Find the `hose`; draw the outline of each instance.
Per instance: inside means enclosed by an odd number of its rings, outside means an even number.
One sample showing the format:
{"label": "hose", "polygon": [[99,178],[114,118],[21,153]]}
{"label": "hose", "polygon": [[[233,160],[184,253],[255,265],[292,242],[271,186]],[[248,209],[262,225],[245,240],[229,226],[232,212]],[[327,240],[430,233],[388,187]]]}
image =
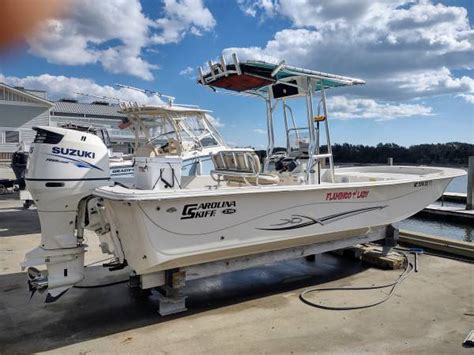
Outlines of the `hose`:
{"label": "hose", "polygon": [[[368,308],[381,304],[385,302],[391,298],[399,284],[408,277],[408,276],[414,269],[414,265],[410,262],[407,254],[402,252],[401,253],[405,258],[406,264],[406,268],[396,281],[388,284],[373,286],[345,287],[319,288],[311,288],[304,291],[299,295],[300,300],[306,304],[313,307],[329,310],[354,310]],[[381,300],[369,304],[357,306],[329,306],[313,302],[307,299],[306,295],[310,293],[320,292],[341,291],[348,291],[346,290],[354,291],[371,290],[387,288],[392,287],[387,295]]]}

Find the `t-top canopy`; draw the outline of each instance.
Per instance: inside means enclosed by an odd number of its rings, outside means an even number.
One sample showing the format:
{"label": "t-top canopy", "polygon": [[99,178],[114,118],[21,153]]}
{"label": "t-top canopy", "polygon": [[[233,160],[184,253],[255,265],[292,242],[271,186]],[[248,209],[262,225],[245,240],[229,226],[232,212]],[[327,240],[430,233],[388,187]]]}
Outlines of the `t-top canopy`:
{"label": "t-top canopy", "polygon": [[155,116],[170,116],[174,117],[189,116],[193,116],[197,114],[203,114],[210,113],[211,111],[198,108],[198,107],[189,106],[171,105],[140,105],[137,103],[121,103],[119,112],[126,115],[141,116],[146,116],[151,119]]}
{"label": "t-top canopy", "polygon": [[363,85],[365,81],[358,79],[300,68],[286,65],[283,61],[279,64],[274,64],[261,61],[248,61],[240,63],[235,54],[233,56],[234,64],[226,64],[222,56],[219,63],[209,63],[209,72],[204,74],[200,69],[200,74],[199,83],[212,87],[216,87],[239,92],[268,92],[268,88],[272,88],[273,98],[292,96],[303,94],[300,89],[304,89],[304,82],[309,81],[313,89],[316,91],[320,90],[322,84],[326,88],[330,88],[342,86]]}

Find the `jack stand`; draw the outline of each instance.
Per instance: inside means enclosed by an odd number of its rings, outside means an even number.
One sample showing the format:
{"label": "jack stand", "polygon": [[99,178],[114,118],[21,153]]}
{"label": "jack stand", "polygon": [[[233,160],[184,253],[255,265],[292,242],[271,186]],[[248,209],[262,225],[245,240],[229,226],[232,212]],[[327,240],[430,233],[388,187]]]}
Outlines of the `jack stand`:
{"label": "jack stand", "polygon": [[167,284],[158,288],[159,309],[158,313],[162,316],[166,316],[168,315],[186,311],[187,309],[185,305],[186,300],[187,296],[184,296],[180,291],[181,288],[185,286],[185,272],[179,271],[167,271],[166,274]]}
{"label": "jack stand", "polygon": [[383,246],[382,253],[383,256],[387,256],[393,247],[397,246],[398,245],[399,235],[399,229],[394,227],[393,225],[388,225],[386,228],[385,237]]}

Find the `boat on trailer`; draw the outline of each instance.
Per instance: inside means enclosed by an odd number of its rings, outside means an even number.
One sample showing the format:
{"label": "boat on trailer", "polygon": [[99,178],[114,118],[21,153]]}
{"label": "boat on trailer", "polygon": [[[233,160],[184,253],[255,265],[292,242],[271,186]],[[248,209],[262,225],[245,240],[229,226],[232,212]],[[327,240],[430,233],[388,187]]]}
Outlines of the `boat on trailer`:
{"label": "boat on trailer", "polygon": [[[47,301],[55,300],[69,288],[84,279],[84,228],[92,229],[98,234],[103,251],[116,256],[115,266],[127,265],[132,269],[138,286],[144,289],[166,285],[175,287],[177,281],[203,276],[255,265],[254,259],[266,262],[339,248],[385,237],[373,232],[415,214],[440,196],[452,179],[465,174],[463,170],[438,167],[414,166],[380,166],[337,168],[333,163],[325,92],[338,87],[362,85],[362,80],[288,66],[283,62],[276,64],[254,61],[240,62],[235,54],[229,65],[222,57],[219,63],[210,63],[207,71],[199,70],[199,83],[214,90],[222,88],[263,99],[267,109],[268,146],[266,159],[262,163],[251,149],[225,149],[211,154],[213,168],[209,175],[181,175],[183,158],[168,139],[157,152],[150,148],[137,151],[134,188],[108,185],[108,158],[105,147],[95,137],[44,127],[40,129],[62,137],[46,142],[33,144],[33,152],[30,156],[27,180],[28,187],[37,200],[42,230],[41,246],[28,253],[22,266],[29,267],[29,282],[32,289],[48,289]],[[59,170],[55,162],[47,161],[54,146],[74,146],[78,151],[92,152],[89,161],[96,167],[75,172],[72,168]],[[282,108],[287,144],[287,152],[274,154],[274,114],[278,105]],[[306,127],[297,126],[288,101],[303,99],[306,106]],[[31,266],[46,264],[49,273],[40,272]],[[320,146],[322,131],[326,140],[326,151]],[[129,107],[131,114],[140,108]]]}

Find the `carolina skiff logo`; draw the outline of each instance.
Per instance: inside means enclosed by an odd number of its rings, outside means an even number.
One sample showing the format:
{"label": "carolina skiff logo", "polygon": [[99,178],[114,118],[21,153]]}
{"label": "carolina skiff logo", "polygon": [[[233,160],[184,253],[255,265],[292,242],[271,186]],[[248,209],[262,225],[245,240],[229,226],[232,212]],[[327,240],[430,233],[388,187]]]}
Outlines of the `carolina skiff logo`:
{"label": "carolina skiff logo", "polygon": [[208,202],[197,204],[188,204],[184,206],[182,213],[181,219],[203,218],[216,216],[217,211],[221,209],[223,214],[232,214],[236,212],[236,209],[231,207],[236,207],[236,201],[219,201],[217,202]]}

